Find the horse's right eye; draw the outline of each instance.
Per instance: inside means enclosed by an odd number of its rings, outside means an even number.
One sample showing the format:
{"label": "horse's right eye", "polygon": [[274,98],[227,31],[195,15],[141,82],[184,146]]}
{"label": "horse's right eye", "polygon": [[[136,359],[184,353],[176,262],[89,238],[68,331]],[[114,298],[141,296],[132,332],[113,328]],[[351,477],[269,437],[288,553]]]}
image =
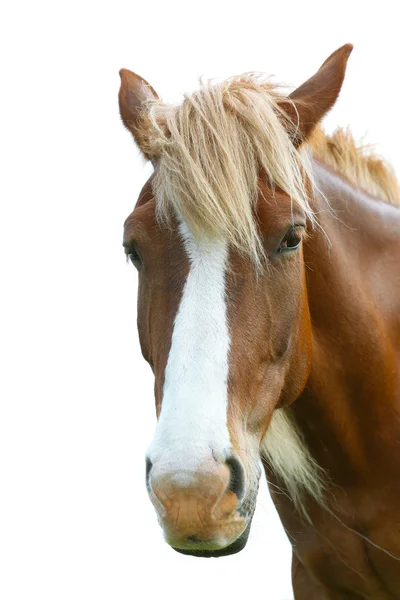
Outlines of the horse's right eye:
{"label": "horse's right eye", "polygon": [[140,268],[141,264],[142,266],[142,261],[139,255],[135,250],[132,251],[128,253],[128,257],[129,259],[136,268]]}

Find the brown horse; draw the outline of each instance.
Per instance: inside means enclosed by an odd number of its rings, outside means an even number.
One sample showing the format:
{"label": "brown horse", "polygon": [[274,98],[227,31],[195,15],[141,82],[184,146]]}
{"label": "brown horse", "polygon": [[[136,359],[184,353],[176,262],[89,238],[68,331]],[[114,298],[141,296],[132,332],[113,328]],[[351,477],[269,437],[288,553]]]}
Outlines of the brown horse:
{"label": "brown horse", "polygon": [[125,225],[124,248],[139,273],[138,328],[143,355],[153,368],[158,425],[147,455],[147,487],[168,543],[178,551],[197,556],[220,556],[240,551],[247,541],[263,464],[274,502],[293,548],[292,578],[296,600],[400,598],[400,229],[399,190],[392,169],[374,155],[356,147],[350,134],[340,129],[330,138],[317,126],[339,95],[352,46],[347,44],[331,55],[315,75],[288,96],[257,74],[247,74],[221,82],[205,83],[178,106],[165,105],[146,81],[128,70],[121,70],[120,109],[122,118],[145,157],[152,161],[155,169]]}

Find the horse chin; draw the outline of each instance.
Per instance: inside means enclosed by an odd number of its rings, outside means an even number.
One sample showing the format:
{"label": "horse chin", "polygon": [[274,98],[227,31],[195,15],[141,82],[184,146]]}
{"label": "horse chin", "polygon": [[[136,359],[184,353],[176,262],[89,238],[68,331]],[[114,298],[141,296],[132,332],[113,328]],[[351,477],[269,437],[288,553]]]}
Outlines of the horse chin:
{"label": "horse chin", "polygon": [[171,546],[175,551],[185,555],[204,558],[216,558],[224,556],[228,556],[240,552],[246,546],[248,539],[251,526],[251,519],[246,528],[243,532],[234,542],[223,548],[214,550],[196,550],[195,548],[187,549],[182,549]]}

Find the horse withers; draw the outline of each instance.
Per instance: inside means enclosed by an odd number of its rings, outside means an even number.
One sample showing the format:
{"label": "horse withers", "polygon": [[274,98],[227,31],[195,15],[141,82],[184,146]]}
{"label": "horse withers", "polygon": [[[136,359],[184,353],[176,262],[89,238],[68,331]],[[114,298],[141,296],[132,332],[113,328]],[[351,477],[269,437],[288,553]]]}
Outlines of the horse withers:
{"label": "horse withers", "polygon": [[147,81],[127,70],[121,70],[120,109],[123,122],[154,169],[124,227],[124,250],[139,272],[138,327],[142,353],[154,371],[157,428],[146,457],[146,483],[167,542],[178,551],[197,556],[220,556],[237,552],[245,546],[256,502],[258,483],[263,465],[276,507],[293,547],[292,579],[296,600],[361,598],[384,599],[400,598],[400,231],[399,188],[391,167],[376,156],[357,147],[349,131],[339,129],[328,137],[318,125],[338,98],[352,46],[348,44],[333,53],[310,79],[288,96],[260,75],[246,74],[220,82],[204,83],[178,105],[165,105]]}

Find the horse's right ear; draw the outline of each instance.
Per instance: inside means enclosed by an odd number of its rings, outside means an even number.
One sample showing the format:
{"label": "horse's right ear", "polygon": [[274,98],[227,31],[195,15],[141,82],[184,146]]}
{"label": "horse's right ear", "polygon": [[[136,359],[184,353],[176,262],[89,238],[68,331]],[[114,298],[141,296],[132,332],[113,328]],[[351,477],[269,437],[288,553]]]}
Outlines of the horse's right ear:
{"label": "horse's right ear", "polygon": [[131,71],[126,69],[121,69],[119,74],[121,78],[121,85],[119,93],[119,107],[122,120],[125,126],[132,134],[136,143],[146,158],[150,159],[148,152],[149,124],[146,120],[146,108],[145,103],[150,100],[158,99],[158,95],[147,81]]}

